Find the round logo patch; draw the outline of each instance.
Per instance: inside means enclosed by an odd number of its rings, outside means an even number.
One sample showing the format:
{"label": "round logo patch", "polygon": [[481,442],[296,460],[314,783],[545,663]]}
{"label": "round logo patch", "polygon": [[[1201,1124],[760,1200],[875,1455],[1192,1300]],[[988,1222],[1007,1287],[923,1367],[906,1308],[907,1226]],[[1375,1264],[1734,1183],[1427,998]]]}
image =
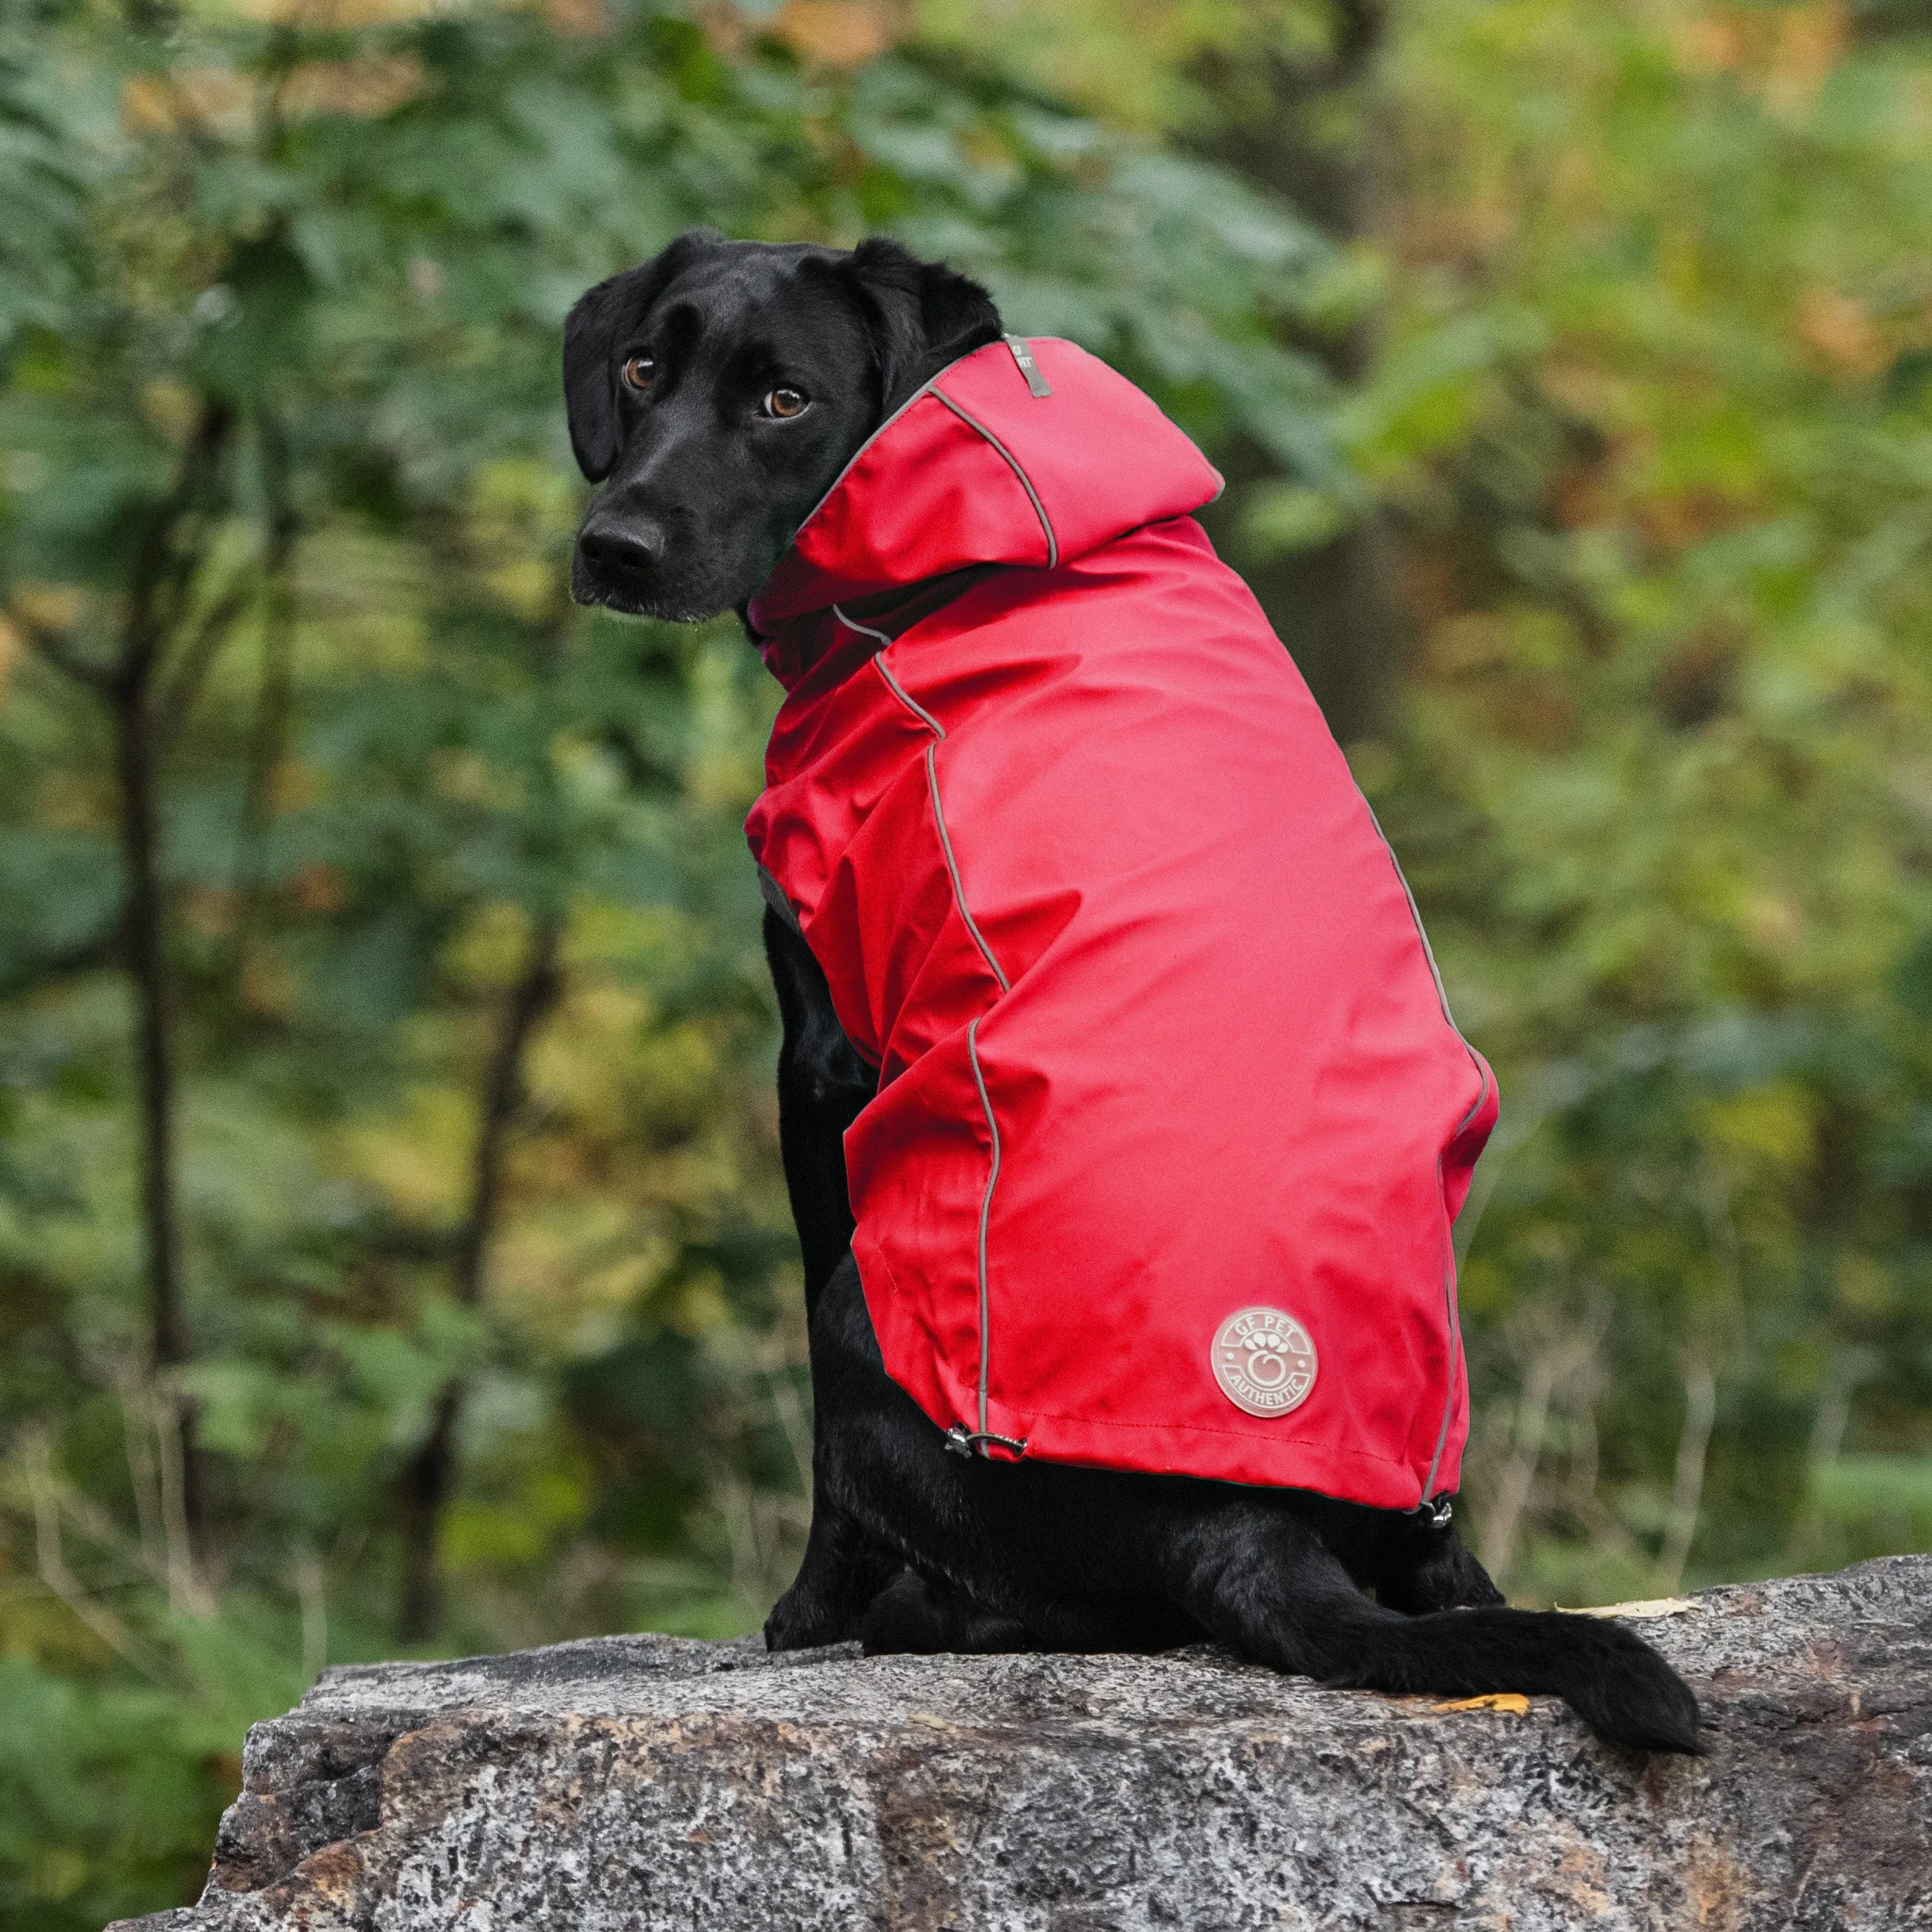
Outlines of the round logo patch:
{"label": "round logo patch", "polygon": [[1291,1315],[1268,1306],[1252,1306],[1238,1311],[1223,1323],[1214,1336],[1210,1354],[1215,1376],[1222,1390],[1236,1406],[1250,1414],[1264,1418],[1282,1417],[1300,1406],[1312,1392],[1318,1372],[1317,1354],[1307,1332]]}

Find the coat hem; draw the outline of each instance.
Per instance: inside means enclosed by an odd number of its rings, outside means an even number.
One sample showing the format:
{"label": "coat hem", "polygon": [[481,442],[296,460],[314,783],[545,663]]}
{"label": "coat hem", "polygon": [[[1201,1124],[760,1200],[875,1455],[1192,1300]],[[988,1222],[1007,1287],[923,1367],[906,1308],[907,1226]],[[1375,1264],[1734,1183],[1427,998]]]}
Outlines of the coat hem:
{"label": "coat hem", "polygon": [[[1412,1509],[1427,1462],[1311,1442],[1306,1438],[1270,1441],[1243,1430],[1179,1424],[1111,1421],[1034,1410],[1022,1412],[994,1399],[987,1423],[978,1422],[976,1393],[963,1384],[956,1389],[943,1369],[944,1352],[902,1286],[883,1247],[862,1228],[855,1231],[853,1251],[886,1372],[941,1432],[956,1426],[992,1427],[1026,1442],[1025,1460],[1134,1472],[1174,1474],[1256,1487],[1304,1490],[1370,1508]],[[1460,1476],[1460,1442],[1442,1460]],[[1150,1460],[1144,1446],[1150,1438],[1160,1438],[1159,1459]],[[1136,1438],[1112,1454],[1104,1438]],[[923,1376],[902,1372],[923,1367]]]}
{"label": "coat hem", "polygon": [[[1001,1418],[995,1405],[995,1420],[1028,1440],[1028,1460],[1137,1471],[1172,1473],[1258,1487],[1306,1490],[1370,1507],[1400,1510],[1412,1508],[1426,1465],[1418,1461],[1390,1459],[1368,1450],[1288,1441],[1268,1442],[1242,1432],[1183,1424],[1118,1423],[1070,1418],[1065,1432],[1051,1426],[1058,1419],[1030,1412],[1023,1428],[1016,1412]],[[1107,1434],[1160,1440],[1161,1453],[1157,1461],[1139,1445],[1130,1454],[1109,1452],[1104,1438]]]}

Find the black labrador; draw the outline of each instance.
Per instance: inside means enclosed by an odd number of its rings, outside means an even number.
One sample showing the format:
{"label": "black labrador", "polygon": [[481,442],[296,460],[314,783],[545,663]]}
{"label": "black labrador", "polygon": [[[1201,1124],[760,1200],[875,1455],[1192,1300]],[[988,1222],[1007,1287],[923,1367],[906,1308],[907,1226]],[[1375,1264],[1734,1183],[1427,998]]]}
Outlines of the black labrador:
{"label": "black labrador", "polygon": [[[1075,1466],[962,1458],[886,1372],[854,1265],[841,1135],[874,1093],[874,1076],[839,1026],[823,975],[803,941],[770,911],[764,932],[783,1018],[779,1086],[783,1162],[803,1252],[816,1420],[812,1523],[801,1570],[765,1626],[775,1650],[862,1636],[866,1651],[1154,1650],[1212,1636],[1244,1656],[1336,1684],[1459,1696],[1510,1690],[1559,1695],[1605,1738],[1640,1749],[1697,1750],[1697,1705],[1657,1654],[1613,1622],[1509,1609],[1438,1505],[1409,1514],[1372,1509],[1302,1492]],[[696,230],[646,264],[590,289],[568,318],[563,360],[571,436],[584,475],[603,485],[584,516],[573,561],[578,598],[661,619],[695,620],[746,604],[852,454],[893,410],[952,360],[1000,336],[1000,316],[979,285],[877,238],[854,250],[734,242]],[[944,585],[913,605],[889,595],[860,615],[892,635],[932,608]]]}

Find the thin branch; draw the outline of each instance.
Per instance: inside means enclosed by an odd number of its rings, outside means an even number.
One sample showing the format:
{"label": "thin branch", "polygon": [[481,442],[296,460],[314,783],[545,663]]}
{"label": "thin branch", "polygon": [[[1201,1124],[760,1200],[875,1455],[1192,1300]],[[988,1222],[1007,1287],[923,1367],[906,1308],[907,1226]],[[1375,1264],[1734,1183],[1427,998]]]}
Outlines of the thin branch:
{"label": "thin branch", "polygon": [[754,1614],[760,1607],[758,1586],[765,1567],[760,1559],[758,1536],[748,1485],[735,1471],[722,1473],[715,1483],[715,1492],[727,1531],[730,1551],[730,1594]]}
{"label": "thin branch", "polygon": [[114,668],[91,662],[76,653],[69,640],[58,632],[38,623],[15,610],[8,616],[26,632],[29,645],[56,668],[74,681],[102,694],[111,690],[115,676]]}
{"label": "thin branch", "polygon": [[23,961],[0,974],[0,998],[10,998],[29,989],[108,967],[118,962],[123,956],[123,926],[118,917],[86,938],[62,948]]}
{"label": "thin branch", "polygon": [[230,440],[235,419],[228,404],[212,399],[206,401],[179,464],[174,485],[146,522],[130,580],[122,657],[112,674],[116,694],[124,700],[145,701],[156,657],[200,559],[203,543],[181,542],[183,524],[194,525],[199,537],[208,519],[205,505]]}
{"label": "thin branch", "polygon": [[1532,1304],[1511,1321],[1515,1352],[1525,1364],[1521,1388],[1510,1432],[1509,1454],[1496,1484],[1492,1507],[1484,1511],[1480,1555],[1485,1565],[1502,1585],[1514,1562],[1527,1521],[1546,1516],[1556,1501],[1579,1497],[1580,1466],[1573,1454],[1564,1484],[1553,1495],[1539,1480],[1550,1441],[1552,1408],[1584,1418],[1588,1442],[1588,1486],[1580,1499],[1593,1502],[1595,1484],[1594,1424],[1590,1412],[1600,1383],[1600,1348],[1607,1319],[1600,1303],[1592,1300],[1580,1320],[1562,1304]]}
{"label": "thin branch", "polygon": [[73,1528],[82,1537],[127,1566],[130,1571],[146,1574],[153,1582],[165,1582],[164,1568],[151,1563],[110,1515],[83,1491],[52,1473],[50,1464],[47,1478],[56,1504]]}
{"label": "thin branch", "polygon": [[[226,403],[206,401],[170,492],[146,520],[129,582],[120,658],[104,692],[114,731],[125,902],[123,924],[126,968],[135,992],[135,1045],[140,1100],[142,1219],[154,1369],[163,1373],[188,1360],[175,1166],[176,1096],[172,1034],[160,875],[160,812],[152,684],[163,646],[205,554],[218,483],[235,419]],[[177,1442],[171,1454],[183,1536],[190,1541],[201,1533],[205,1498],[191,1401],[176,1397],[173,1412]],[[188,1552],[178,1595],[185,1606],[200,1599]]]}
{"label": "thin branch", "polygon": [[328,1643],[326,1577],[322,1563],[314,1551],[304,1545],[296,1550],[290,1566],[301,1610],[304,1678],[313,1683],[327,1665]]}
{"label": "thin branch", "polygon": [[1627,1524],[1593,1492],[1586,1496],[1573,1497],[1570,1504],[1592,1542],[1614,1551],[1635,1568],[1648,1563],[1648,1552]]}
{"label": "thin branch", "polygon": [[169,642],[187,622],[194,604],[202,568],[213,549],[219,524],[228,506],[218,483],[226,447],[232,439],[232,420],[225,423],[218,436],[191,451],[195,466],[186,475],[187,487],[168,538],[169,548],[159,576],[153,585],[152,636],[155,664]]}
{"label": "thin branch", "polygon": [[256,420],[266,508],[266,526],[259,557],[238,567],[228,586],[205,609],[192,639],[182,653],[158,709],[164,738],[171,739],[181,728],[224,641],[259,592],[266,598],[270,611],[286,620],[288,575],[302,526],[291,491],[290,452],[285,434],[275,418],[265,413]]}
{"label": "thin branch", "polygon": [[296,610],[292,566],[302,526],[292,500],[287,440],[275,418],[265,414],[257,426],[268,524],[264,552],[264,604],[262,627],[262,664],[260,688],[249,742],[232,878],[238,904],[227,980],[238,992],[262,915],[265,887],[260,853],[272,815],[273,778],[285,745],[292,702],[292,660]]}
{"label": "thin branch", "polygon": [[59,1511],[46,1441],[41,1436],[30,1446],[26,1474],[35,1521],[37,1572],[42,1582],[100,1642],[142,1675],[158,1682],[160,1673],[125,1622],[111,1610],[89,1596],[66,1564],[60,1532]]}
{"label": "thin branch", "polygon": [[1687,1404],[1676,1460],[1672,1499],[1658,1556],[1659,1586],[1665,1594],[1678,1589],[1697,1528],[1706,1476],[1708,1449],[1716,1415],[1717,1378],[1711,1360],[1714,1327],[1721,1337],[1714,1345],[1721,1361],[1742,1320],[1744,1297],[1743,1259],[1730,1190],[1718,1163],[1707,1156],[1700,1165],[1700,1202],[1722,1292],[1721,1300],[1700,1325],[1703,1337],[1690,1344],[1682,1373]]}
{"label": "thin branch", "polygon": [[1520,1524],[1544,1452],[1550,1403],[1559,1371],[1555,1350],[1542,1348],[1532,1355],[1518,1400],[1512,1430],[1510,1453],[1491,1508],[1484,1518],[1480,1558],[1486,1570],[1498,1580],[1506,1577],[1514,1556]]}
{"label": "thin branch", "polygon": [[194,1450],[187,1400],[164,1396],[156,1400],[152,1412],[158,1448],[166,1582],[171,1606],[196,1617],[212,1615],[215,1606],[197,1573],[188,1460]]}
{"label": "thin branch", "polygon": [[812,1428],[788,1371],[790,1364],[782,1360],[760,1365],[772,1407],[784,1436],[804,1490],[808,1494],[813,1485]]}
{"label": "thin branch", "polygon": [[122,1421],[124,1448],[134,1503],[144,1566],[158,1577],[165,1577],[165,1541],[162,1525],[160,1474],[152,1439],[153,1427],[151,1403],[146,1392],[129,1378],[117,1382],[116,1394]]}
{"label": "thin branch", "polygon": [[1661,1594],[1674,1595],[1680,1586],[1700,1513],[1708,1447],[1716,1412],[1716,1379],[1705,1359],[1694,1355],[1684,1372],[1686,1407],[1676,1459],[1672,1498],[1658,1562],[1658,1576]]}
{"label": "thin branch", "polygon": [[561,915],[554,912],[539,916],[532,930],[524,967],[505,1009],[502,1030],[486,1076],[478,1134],[473,1155],[471,1204],[458,1240],[453,1275],[456,1298],[461,1306],[474,1308],[482,1300],[487,1251],[498,1220],[504,1154],[510,1129],[523,1098],[524,1062],[530,1039],[561,994],[562,983],[559,960],[562,928]]}
{"label": "thin branch", "polygon": [[179,1240],[174,1177],[174,1093],[172,1030],[164,939],[158,853],[159,828],[153,748],[145,705],[138,694],[117,696],[112,710],[120,799],[120,832],[125,895],[123,925],[126,969],[134,985],[141,1132],[141,1178],[146,1269],[149,1294],[153,1367],[163,1372],[186,1360],[188,1351],[181,1300]]}
{"label": "thin branch", "polygon": [[170,744],[178,738],[214,659],[234,628],[261,588],[261,567],[251,562],[238,567],[231,583],[205,610],[154,706],[156,725],[161,743]]}

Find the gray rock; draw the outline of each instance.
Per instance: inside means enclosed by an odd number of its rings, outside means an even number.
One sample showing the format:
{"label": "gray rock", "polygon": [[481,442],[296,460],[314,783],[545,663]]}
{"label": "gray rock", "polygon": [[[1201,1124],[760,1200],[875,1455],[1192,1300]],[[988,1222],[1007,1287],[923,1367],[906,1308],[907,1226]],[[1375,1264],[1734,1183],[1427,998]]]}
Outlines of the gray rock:
{"label": "gray rock", "polygon": [[332,1670],[291,1715],[256,1726],[244,1752],[243,1792],[222,1822],[208,1888],[197,1906],[126,1923],[127,1932],[504,1932],[514,1926],[589,1932],[859,1928],[902,1932],[1130,1932],[1130,1928],[1883,1928],[1932,1925],[1932,1558],[1912,1556],[1817,1576],[1712,1591],[1640,1626],[1698,1690],[1711,1730],[1706,1759],[1646,1759],[1600,1745],[1562,1705],[1540,1698],[1484,1708],[1322,1688],[1199,1648],[1168,1655],[861,1659],[848,1648],[770,1658],[753,1639],[716,1644],[648,1636],[595,1640],[505,1658]]}

